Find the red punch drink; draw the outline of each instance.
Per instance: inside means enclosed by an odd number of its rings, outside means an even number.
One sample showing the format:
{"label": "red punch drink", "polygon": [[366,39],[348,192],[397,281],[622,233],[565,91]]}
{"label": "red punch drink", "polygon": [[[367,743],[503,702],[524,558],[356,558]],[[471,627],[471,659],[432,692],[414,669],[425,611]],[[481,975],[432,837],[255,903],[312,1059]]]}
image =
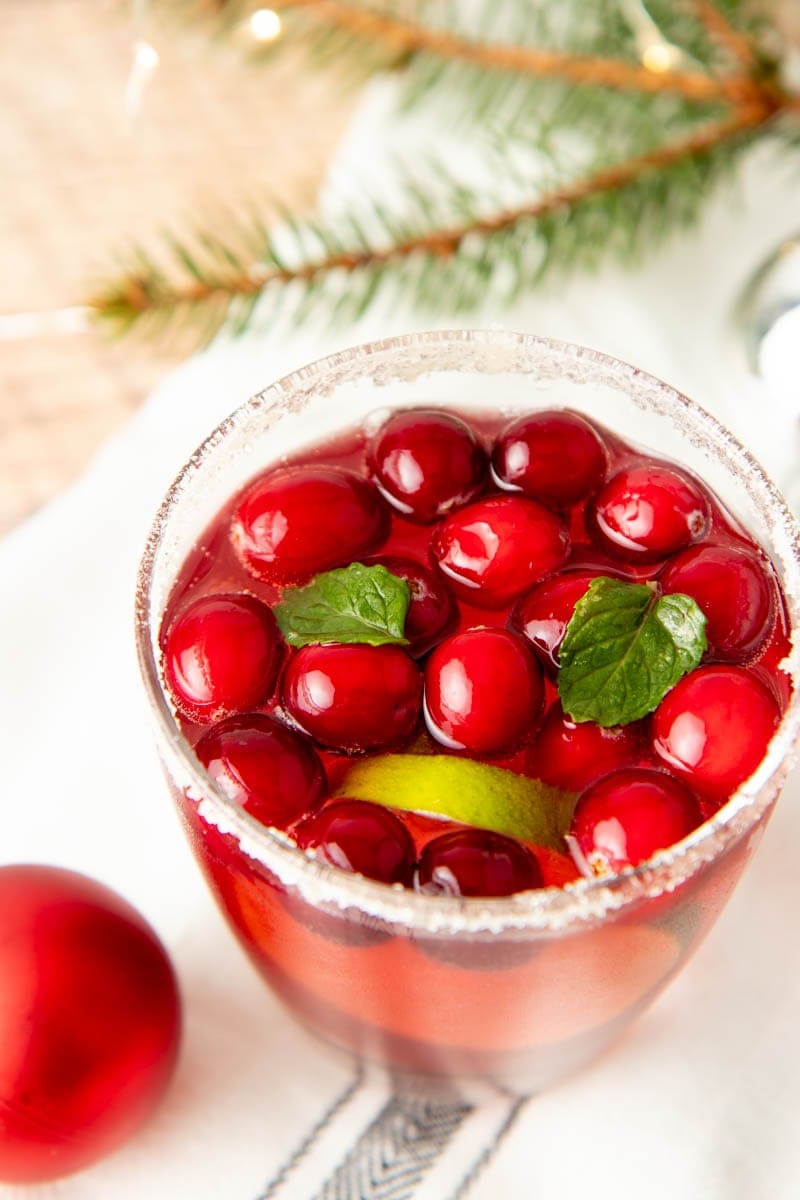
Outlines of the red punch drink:
{"label": "red punch drink", "polygon": [[329,1041],[394,1067],[441,1075],[482,1075],[525,1087],[546,1085],[596,1055],[659,992],[710,928],[742,870],[777,795],[797,729],[792,649],[792,521],[754,463],[736,477],[739,448],[706,414],[653,380],[587,351],[504,335],[450,335],[404,339],[317,365],[276,387],[274,409],[257,397],[206,443],[169,496],[145,560],[139,596],[140,646],[161,722],[164,763],[195,853],[234,931],[261,973],[299,1018]]}

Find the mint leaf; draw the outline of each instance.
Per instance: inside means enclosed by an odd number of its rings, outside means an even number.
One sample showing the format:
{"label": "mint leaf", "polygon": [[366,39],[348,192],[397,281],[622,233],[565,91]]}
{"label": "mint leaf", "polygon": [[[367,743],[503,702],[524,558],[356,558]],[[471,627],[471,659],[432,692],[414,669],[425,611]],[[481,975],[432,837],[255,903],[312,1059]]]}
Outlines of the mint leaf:
{"label": "mint leaf", "polygon": [[274,613],[286,641],[293,646],[324,643],[368,644],[374,646],[386,644],[408,644],[404,634],[405,622],[411,596],[408,583],[394,575],[382,565],[368,566],[354,562],[350,566],[319,574],[306,586],[286,589],[279,604],[275,606]]}
{"label": "mint leaf", "polygon": [[584,596],[577,602],[559,650],[558,692],[564,709],[576,722],[593,721],[603,726],[625,725],[653,711],[671,687],[698,664],[706,647],[705,616],[693,598],[682,594],[659,595],[654,584],[636,584],[601,576],[593,580]]}

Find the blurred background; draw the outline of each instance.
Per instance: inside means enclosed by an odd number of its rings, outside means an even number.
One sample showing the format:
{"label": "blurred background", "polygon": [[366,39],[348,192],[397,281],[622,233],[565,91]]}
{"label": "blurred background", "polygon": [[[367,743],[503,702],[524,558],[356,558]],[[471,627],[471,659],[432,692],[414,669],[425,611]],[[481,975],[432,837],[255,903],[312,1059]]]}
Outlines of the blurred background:
{"label": "blurred background", "polygon": [[[291,1146],[304,1146],[310,1119],[346,1081],[301,1063],[305,1035],[286,1026],[224,930],[167,807],[139,684],[130,629],[134,572],[160,495],[201,438],[255,389],[337,347],[428,327],[499,326],[581,342],[638,365],[699,399],[743,439],[800,507],[800,0],[0,0],[0,534],[0,758],[10,815],[2,829],[5,860],[67,862],[117,887],[154,922],[175,956],[187,1000],[187,1044],[179,1086],[150,1137],[58,1193],[60,1197],[267,1196]],[[536,1194],[533,1164],[545,1195],[587,1192],[564,1146],[587,1145],[592,1192],[669,1197],[798,1197],[795,1097],[799,1057],[795,947],[776,914],[798,911],[797,803],[781,805],[767,847],[698,970],[597,1075],[538,1100],[511,1153],[477,1181],[476,1197]],[[487,1127],[461,1144],[483,1165]]]}
{"label": "blurred background", "polygon": [[131,77],[139,31],[135,5],[126,0],[3,0],[0,75],[0,385],[0,532],[11,527],[74,478],[99,444],[137,407],[154,383],[187,352],[184,344],[117,343],[76,309],[123,239],[155,240],[164,228],[202,211],[212,197],[277,192],[290,205],[308,208],[355,98],[335,95],[320,74],[294,59],[255,68],[244,62],[240,44],[210,37],[207,24],[151,8],[146,14],[148,44],[157,45],[158,65],[132,98]]}
{"label": "blurred background", "polygon": [[[279,291],[285,319],[342,310],[345,319],[361,316],[387,288],[399,291],[421,323],[456,323],[472,311],[501,321],[509,298],[542,287],[553,273],[582,274],[608,257],[638,266],[667,235],[678,248],[684,228],[701,220],[711,194],[733,197],[741,159],[766,142],[788,170],[800,161],[800,7],[795,0],[599,0],[592,4],[538,0],[375,0],[286,0],[272,9],[240,0],[4,0],[0,87],[0,531],[8,530],[65,486],[171,366],[225,324],[231,301],[240,324],[256,325],[262,295]],[[799,303],[800,275],[790,228],[761,237],[739,274],[749,276],[764,245],[781,260],[779,286],[771,264],[747,319],[757,334]],[[357,110],[361,150],[339,154],[349,179],[337,203],[320,203],[319,188]],[[114,341],[109,327],[143,326],[144,337]],[[181,314],[158,339],[147,326]],[[385,158],[380,180],[371,160]]]}

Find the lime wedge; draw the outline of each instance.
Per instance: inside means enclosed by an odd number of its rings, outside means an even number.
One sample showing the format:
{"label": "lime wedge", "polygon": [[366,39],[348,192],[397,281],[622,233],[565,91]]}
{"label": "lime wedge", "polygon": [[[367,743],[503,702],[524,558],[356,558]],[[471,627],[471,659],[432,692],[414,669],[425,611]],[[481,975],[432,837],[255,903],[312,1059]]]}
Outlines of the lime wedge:
{"label": "lime wedge", "polygon": [[445,817],[457,822],[493,831],[564,852],[563,838],[568,829],[576,800],[575,795],[505,769],[450,755],[424,755],[388,754],[357,761],[348,771],[337,790],[336,796],[367,800],[397,809]]}

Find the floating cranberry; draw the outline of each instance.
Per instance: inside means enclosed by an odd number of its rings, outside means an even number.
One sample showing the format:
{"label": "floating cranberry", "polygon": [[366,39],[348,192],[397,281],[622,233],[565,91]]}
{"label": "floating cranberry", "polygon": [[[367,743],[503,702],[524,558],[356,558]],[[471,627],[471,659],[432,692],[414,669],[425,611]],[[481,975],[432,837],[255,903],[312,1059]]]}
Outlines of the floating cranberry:
{"label": "floating cranberry", "polygon": [[81,874],[53,867],[33,865],[0,866],[0,1181],[30,1183],[55,1179],[91,1165],[123,1143],[149,1117],[165,1091],[175,1066],[180,1034],[180,1005],[175,976],[163,947],[142,917],[118,895]]}
{"label": "floating cranberry", "polygon": [[427,664],[425,674],[425,715],[432,736],[448,747],[486,754],[496,754],[515,745],[535,728],[540,718],[543,701],[543,686],[541,669],[533,654],[521,639],[508,631],[493,628],[473,630],[450,637],[435,649]]}
{"label": "floating cranberry", "polygon": [[387,500],[399,511],[414,521],[429,523],[472,498],[482,487],[487,471],[487,456],[473,431],[464,421],[439,410],[416,409],[394,413],[375,435],[370,456],[376,483]]}
{"label": "floating cranberry", "polygon": [[519,490],[531,497],[559,507],[568,507],[585,499],[603,483],[606,469],[606,453],[602,440],[590,423],[577,414],[565,411],[543,411],[516,420],[504,429],[495,443],[492,459],[494,472],[501,483]]}
{"label": "floating cranberry", "polygon": [[316,855],[332,865],[387,884],[411,884],[415,863],[415,849],[412,837],[399,818],[387,809],[367,801],[344,799],[329,804],[308,820],[296,832],[297,841],[301,848],[314,851]]}
{"label": "floating cranberry", "polygon": [[397,646],[313,645],[299,650],[289,663],[283,680],[283,701],[288,711],[301,728],[323,745],[345,751],[374,750],[400,743],[414,732],[421,712],[422,677],[411,658]]}
{"label": "floating cranberry", "polygon": [[267,716],[251,714],[230,718],[207,731],[196,745],[195,753],[223,792],[264,825],[285,829],[320,803],[326,786],[325,773],[313,747],[297,733]]}
{"label": "floating cranberry", "polygon": [[475,502],[444,519],[434,534],[431,548],[439,566],[457,592],[469,603],[482,607],[501,607],[515,599],[544,577],[564,565],[569,553],[569,536],[563,521],[549,509],[535,501],[519,496],[497,496]]}
{"label": "floating cranberry", "polygon": [[266,474],[249,487],[237,505],[231,521],[231,536],[234,547],[245,568],[257,578],[279,585],[301,582],[317,573],[352,561],[378,544],[387,533],[387,512],[377,492],[371,483],[352,471],[320,464],[279,470]]}
{"label": "floating cranberry", "polygon": [[706,633],[709,653],[713,658],[728,661],[740,661],[754,654],[766,640],[774,621],[774,592],[765,570],[755,555],[746,550],[723,545],[704,545],[688,549],[671,561],[660,580],[665,593],[685,593],[694,598],[706,617]]}
{"label": "floating cranberry", "polygon": [[598,779],[632,761],[636,754],[638,738],[635,726],[603,727],[591,722],[577,723],[565,714],[557,701],[549,711],[532,749],[530,760],[530,772],[550,785],[570,791],[581,792]]}
{"label": "floating cranberry", "polygon": [[709,505],[700,484],[681,469],[652,461],[625,468],[611,478],[587,509],[587,525],[600,547],[616,557],[632,561],[651,562],[664,558],[699,540],[705,534],[709,520]]}
{"label": "floating cranberry", "polygon": [[418,886],[421,892],[444,895],[475,897],[500,897],[544,886],[538,861],[523,845],[504,835],[484,830],[466,828],[441,835],[428,842],[421,854],[418,867]]}
{"label": "floating cranberry", "polygon": [[411,596],[404,632],[409,641],[408,652],[415,657],[421,657],[440,639],[456,617],[456,605],[440,577],[429,568],[409,559],[382,556],[378,561],[393,574],[407,581],[410,588]]}
{"label": "floating cranberry", "polygon": [[582,598],[597,573],[593,571],[582,571],[562,574],[543,581],[531,590],[520,602],[515,615],[515,623],[522,631],[537,653],[544,666],[552,672],[558,668],[558,651],[567,625],[573,614],[576,603]]}
{"label": "floating cranberry", "polygon": [[194,602],[174,622],[167,633],[164,650],[165,675],[173,700],[185,717],[200,723],[208,723],[230,714],[255,707],[268,696],[277,672],[282,644],[275,620],[269,608],[250,595],[210,595]]}
{"label": "floating cranberry", "polygon": [[763,758],[780,717],[777,701],[755,675],[739,666],[704,666],[685,676],[664,698],[653,716],[653,745],[656,752],[672,770],[681,773],[696,792],[722,802],[754,771]]}
{"label": "floating cranberry", "polygon": [[643,768],[625,768],[607,775],[591,786],[579,799],[572,821],[571,834],[592,869],[599,875],[612,874],[638,864],[659,850],[667,848],[685,837],[703,821],[695,797],[682,783],[661,771]]}

